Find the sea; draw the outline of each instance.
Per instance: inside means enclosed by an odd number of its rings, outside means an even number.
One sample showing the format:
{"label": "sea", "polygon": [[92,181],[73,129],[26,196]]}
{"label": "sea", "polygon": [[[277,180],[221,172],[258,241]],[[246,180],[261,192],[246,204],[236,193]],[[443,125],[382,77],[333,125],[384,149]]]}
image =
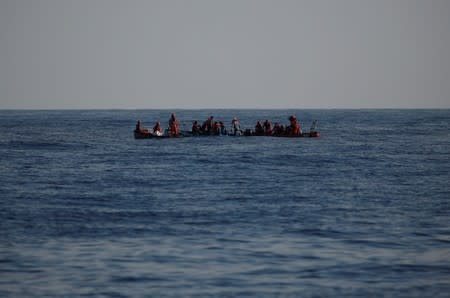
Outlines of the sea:
{"label": "sea", "polygon": [[[382,109],[216,110],[0,110],[0,297],[450,297],[450,110]],[[171,112],[176,113],[183,129],[188,129],[194,120],[202,122],[210,115],[229,126],[233,117],[239,118],[242,127],[251,129],[259,119],[287,124],[289,115],[296,115],[305,132],[316,119],[320,138],[237,137],[221,136],[154,139],[134,139],[133,131],[138,120],[150,129],[158,119],[166,128]]]}

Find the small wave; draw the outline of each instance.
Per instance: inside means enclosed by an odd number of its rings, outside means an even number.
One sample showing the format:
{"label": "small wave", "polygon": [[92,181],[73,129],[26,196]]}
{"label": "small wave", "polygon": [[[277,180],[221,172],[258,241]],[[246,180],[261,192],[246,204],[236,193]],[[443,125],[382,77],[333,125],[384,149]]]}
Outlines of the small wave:
{"label": "small wave", "polygon": [[111,278],[111,281],[115,283],[115,282],[120,283],[131,283],[150,282],[162,282],[169,281],[169,279],[163,277],[157,276],[116,276]]}
{"label": "small wave", "polygon": [[32,150],[59,151],[75,150],[78,148],[86,148],[86,146],[79,143],[70,143],[63,141],[38,141],[32,140],[28,141],[24,140],[15,140],[9,142],[8,147],[15,149]]}

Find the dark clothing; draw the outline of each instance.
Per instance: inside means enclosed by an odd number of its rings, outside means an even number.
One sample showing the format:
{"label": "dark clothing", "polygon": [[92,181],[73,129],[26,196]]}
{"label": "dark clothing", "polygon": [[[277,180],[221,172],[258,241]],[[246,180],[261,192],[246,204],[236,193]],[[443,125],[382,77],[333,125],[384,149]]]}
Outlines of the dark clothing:
{"label": "dark clothing", "polygon": [[258,121],[255,127],[255,135],[262,135],[264,134],[264,130],[260,122]]}
{"label": "dark clothing", "polygon": [[267,120],[263,123],[264,129],[265,136],[266,135],[270,135],[272,134],[272,130],[271,123]]}
{"label": "dark clothing", "polygon": [[142,121],[138,121],[135,128],[135,132],[139,132],[138,133],[142,131],[141,122]]}
{"label": "dark clothing", "polygon": [[223,122],[221,122],[219,123],[220,133],[222,135],[227,135],[227,131]]}
{"label": "dark clothing", "polygon": [[201,133],[201,128],[197,121],[196,121],[193,123],[192,130],[193,135],[200,135]]}
{"label": "dark clothing", "polygon": [[209,117],[208,118],[205,122],[204,121],[201,128],[202,128],[203,133],[208,134],[213,133],[213,125],[212,120],[213,122],[213,116]]}

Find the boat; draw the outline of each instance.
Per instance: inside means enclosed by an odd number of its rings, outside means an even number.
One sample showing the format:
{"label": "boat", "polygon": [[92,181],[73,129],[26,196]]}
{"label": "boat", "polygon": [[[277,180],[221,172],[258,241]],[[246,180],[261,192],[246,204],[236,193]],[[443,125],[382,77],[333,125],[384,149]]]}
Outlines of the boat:
{"label": "boat", "polygon": [[189,131],[182,131],[177,135],[170,135],[170,133],[166,131],[161,135],[157,135],[150,132],[150,131],[146,130],[136,131],[135,129],[134,134],[135,139],[157,139],[172,138],[195,137],[210,137],[219,136],[242,137],[272,137],[295,138],[307,138],[316,137],[314,138],[320,137],[320,133],[318,131],[314,131],[304,132],[299,135],[288,135],[286,134],[276,135],[270,134],[272,135],[256,135],[252,130],[247,130],[240,134],[227,134],[223,135],[219,134],[194,134]]}
{"label": "boat", "polygon": [[148,129],[143,129],[139,120],[134,131],[134,135],[135,139],[154,139],[171,138],[194,137],[220,136],[245,137],[254,136],[273,137],[296,138],[303,138],[320,137],[320,133],[316,129],[317,124],[317,120],[314,120],[310,129],[309,132],[302,132],[295,134],[287,132],[281,131],[281,133],[272,133],[267,134],[263,132],[258,133],[250,129],[246,129],[244,130],[238,129],[232,133],[227,133],[225,130],[223,135],[217,129],[217,133],[206,132],[199,131],[195,133],[191,131],[181,131],[175,135],[168,129],[161,132],[153,133]]}
{"label": "boat", "polygon": [[171,135],[170,134],[166,132],[160,135],[154,134],[147,130],[143,131],[136,131],[135,129],[134,134],[135,139],[156,139],[171,138],[175,138],[188,136],[185,132],[181,132],[181,133],[175,136]]}

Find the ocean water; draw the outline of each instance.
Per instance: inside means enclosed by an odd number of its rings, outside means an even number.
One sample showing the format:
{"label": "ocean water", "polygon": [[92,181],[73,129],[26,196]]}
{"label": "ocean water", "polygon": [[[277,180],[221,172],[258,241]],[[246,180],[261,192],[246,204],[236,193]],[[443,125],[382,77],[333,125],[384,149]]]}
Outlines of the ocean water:
{"label": "ocean water", "polygon": [[141,119],[145,127],[152,127],[156,119],[166,126],[171,110],[155,110],[6,111],[0,112],[0,297],[163,297],[167,296],[326,297],[450,297],[450,110],[176,110],[178,117],[186,127],[194,120],[204,121],[210,114],[228,124],[234,116],[239,117],[244,128],[252,128],[257,119],[287,123],[289,114],[296,114],[305,130],[316,119],[321,138],[215,137],[135,140],[132,133],[137,119]]}

